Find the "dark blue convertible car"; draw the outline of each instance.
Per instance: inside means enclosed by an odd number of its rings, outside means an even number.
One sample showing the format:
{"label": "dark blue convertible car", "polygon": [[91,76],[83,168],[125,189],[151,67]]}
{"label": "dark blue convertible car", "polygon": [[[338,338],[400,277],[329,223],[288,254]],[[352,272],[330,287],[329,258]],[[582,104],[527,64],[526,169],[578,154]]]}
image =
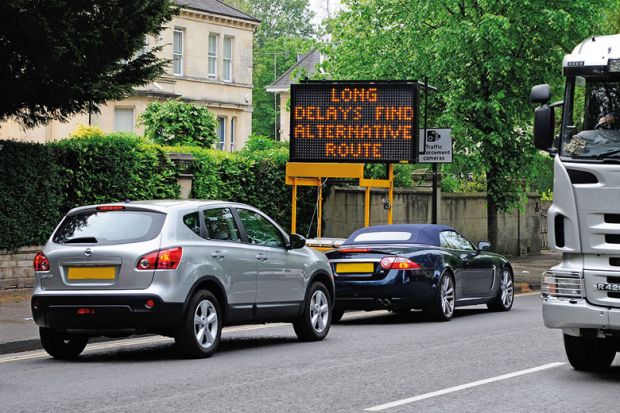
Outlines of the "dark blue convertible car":
{"label": "dark blue convertible car", "polygon": [[346,310],[363,310],[386,309],[402,314],[413,309],[421,309],[432,319],[442,321],[451,320],[455,307],[486,303],[489,309],[495,311],[508,311],[512,308],[514,293],[512,268],[507,259],[499,255],[487,251],[491,245],[487,242],[482,242],[476,247],[452,227],[443,225],[400,224],[368,227],[356,231],[337,249],[326,253],[332,265],[336,288],[336,302],[333,313],[333,321],[338,321]]}

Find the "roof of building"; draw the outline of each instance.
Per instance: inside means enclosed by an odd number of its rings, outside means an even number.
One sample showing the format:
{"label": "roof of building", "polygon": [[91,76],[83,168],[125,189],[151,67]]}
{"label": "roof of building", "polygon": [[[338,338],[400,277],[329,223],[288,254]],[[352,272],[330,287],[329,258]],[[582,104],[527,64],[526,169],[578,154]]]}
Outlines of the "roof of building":
{"label": "roof of building", "polygon": [[[423,244],[436,246],[440,246],[440,238],[439,234],[443,231],[454,231],[454,228],[446,225],[428,224],[396,224],[392,225],[381,225],[362,228],[352,233],[342,245],[361,244]],[[372,233],[378,234],[375,236],[365,236],[363,235]]]}
{"label": "roof of building", "polygon": [[292,83],[297,81],[299,78],[293,78],[294,75],[299,76],[297,69],[302,68],[309,76],[317,71],[317,66],[321,60],[320,52],[316,50],[313,50],[306,54],[299,55],[297,63],[290,68],[270,85],[265,88],[267,92],[275,93],[288,91]]}
{"label": "roof of building", "polygon": [[176,0],[176,3],[184,8],[187,8],[216,14],[256,22],[261,22],[258,19],[218,0]]}

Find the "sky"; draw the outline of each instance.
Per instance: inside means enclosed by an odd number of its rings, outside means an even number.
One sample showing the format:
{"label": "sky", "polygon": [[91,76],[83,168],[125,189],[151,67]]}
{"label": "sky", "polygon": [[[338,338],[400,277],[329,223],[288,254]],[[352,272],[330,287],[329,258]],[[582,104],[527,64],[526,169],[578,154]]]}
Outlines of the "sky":
{"label": "sky", "polygon": [[340,7],[340,0],[310,0],[310,4],[312,9],[315,13],[315,17],[312,23],[320,24],[323,19],[327,17],[327,13],[328,9],[331,11],[332,15],[336,13]]}

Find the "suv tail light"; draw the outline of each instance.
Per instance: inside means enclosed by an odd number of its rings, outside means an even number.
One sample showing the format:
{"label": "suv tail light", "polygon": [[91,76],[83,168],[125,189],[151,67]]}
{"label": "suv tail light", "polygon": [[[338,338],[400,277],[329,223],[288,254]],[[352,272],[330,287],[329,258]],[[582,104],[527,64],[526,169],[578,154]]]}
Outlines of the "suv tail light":
{"label": "suv tail light", "polygon": [[403,257],[397,257],[392,256],[388,257],[384,257],[380,262],[381,267],[385,269],[410,270],[413,270],[422,268],[420,265],[413,261]]}
{"label": "suv tail light", "polygon": [[35,255],[33,262],[35,272],[36,271],[49,271],[50,269],[50,264],[48,258],[41,252],[40,252]]}
{"label": "suv tail light", "polygon": [[138,260],[137,269],[142,270],[167,269],[176,269],[181,261],[182,255],[182,248],[180,247],[161,250],[144,255]]}

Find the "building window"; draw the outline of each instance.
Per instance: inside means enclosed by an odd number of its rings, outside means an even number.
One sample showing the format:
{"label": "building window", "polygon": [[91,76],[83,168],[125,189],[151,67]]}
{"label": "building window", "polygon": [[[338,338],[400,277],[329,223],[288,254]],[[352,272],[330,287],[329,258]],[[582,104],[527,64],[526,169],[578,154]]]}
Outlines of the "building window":
{"label": "building window", "polygon": [[181,30],[174,30],[173,35],[173,75],[183,76],[184,51],[183,48],[184,32]]}
{"label": "building window", "polygon": [[233,37],[224,37],[223,52],[223,80],[227,82],[232,82],[232,73],[233,65],[232,61],[233,49]]}
{"label": "building window", "polygon": [[230,134],[230,151],[233,152],[235,151],[235,144],[236,124],[236,119],[234,116],[232,119],[231,117]]}
{"label": "building window", "polygon": [[114,127],[115,131],[124,132],[134,132],[134,108],[118,108],[118,107],[114,109]]}
{"label": "building window", "polygon": [[226,119],[223,117],[218,117],[218,121],[217,134],[219,138],[219,142],[218,149],[223,150],[225,149],[225,123]]}
{"label": "building window", "polygon": [[218,36],[210,33],[208,40],[208,77],[211,79],[217,79],[217,50]]}

